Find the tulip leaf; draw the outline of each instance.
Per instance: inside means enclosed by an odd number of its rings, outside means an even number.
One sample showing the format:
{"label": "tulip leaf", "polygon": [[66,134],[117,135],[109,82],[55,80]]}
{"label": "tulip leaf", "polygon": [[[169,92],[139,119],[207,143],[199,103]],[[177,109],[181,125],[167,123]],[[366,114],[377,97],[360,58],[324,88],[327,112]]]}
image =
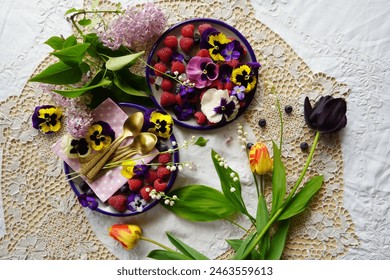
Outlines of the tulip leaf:
{"label": "tulip leaf", "polygon": [[137,60],[140,56],[144,54],[144,50],[140,52],[117,57],[109,57],[109,58],[106,62],[106,68],[109,70],[113,71],[117,71],[122,69],[126,67],[129,67],[135,64]]}
{"label": "tulip leaf", "polygon": [[268,253],[266,256],[267,261],[268,260],[279,260],[283,252],[288,234],[288,232],[290,224],[290,219],[288,219],[283,221],[279,224],[276,232],[272,237],[269,248]]}
{"label": "tulip leaf", "polygon": [[187,220],[201,222],[207,222],[225,218],[237,212],[235,208],[225,197],[221,192],[211,187],[200,185],[188,185],[183,187],[175,189],[167,194],[170,196],[176,195],[179,199],[175,201],[175,205],[171,206],[160,203],[167,209],[182,218]]}
{"label": "tulip leaf", "polygon": [[74,88],[66,90],[52,90],[55,92],[69,98],[73,98],[78,97],[85,93],[86,92],[99,87],[104,87],[109,86],[112,82],[111,80],[107,78],[103,78],[99,83],[94,85],[81,87],[79,88]]}
{"label": "tulip leaf", "polygon": [[[241,185],[238,173],[233,170],[229,167],[222,164],[222,167],[219,159],[221,158],[219,154],[213,150],[212,150],[211,154],[213,163],[219,177],[221,185],[222,190],[224,194],[227,199],[238,211],[247,215],[247,211],[241,195]],[[234,174],[234,176],[231,175]]]}
{"label": "tulip leaf", "polygon": [[[257,232],[262,232],[262,231],[266,226],[269,220],[269,217],[268,210],[265,198],[261,193],[258,200],[257,212],[256,217],[256,228]],[[265,257],[268,251],[270,243],[270,237],[268,231],[263,237],[259,243],[260,249],[260,253],[261,259],[265,259]]]}
{"label": "tulip leaf", "polygon": [[286,192],[286,173],[284,165],[281,159],[281,154],[279,149],[273,141],[274,161],[273,165],[272,184],[272,203],[271,216],[280,208],[283,203]]}
{"label": "tulip leaf", "polygon": [[158,249],[159,250],[154,250],[148,253],[147,257],[157,260],[193,260],[193,259],[183,254],[176,252],[169,251]]}
{"label": "tulip leaf", "polygon": [[308,204],[312,198],[320,189],[322,185],[324,177],[322,176],[315,176],[310,179],[296,195],[292,197],[291,201],[283,212],[279,218],[279,220],[284,220],[292,217],[302,212],[306,209]]}
{"label": "tulip leaf", "polygon": [[38,82],[50,84],[62,85],[69,84],[73,84],[79,82],[82,76],[82,72],[79,66],[74,65],[70,66],[61,61],[53,64],[49,66],[40,73],[30,79],[31,82]]}
{"label": "tulip leaf", "polygon": [[84,56],[86,52],[90,45],[89,43],[81,43],[83,44],[78,44],[64,48],[60,50],[50,53],[60,59],[63,62],[69,65],[77,65],[81,63]]}
{"label": "tulip leaf", "polygon": [[175,237],[171,234],[170,233],[166,233],[171,243],[181,252],[192,259],[197,260],[208,260],[209,258],[205,256],[201,253],[189,246]]}

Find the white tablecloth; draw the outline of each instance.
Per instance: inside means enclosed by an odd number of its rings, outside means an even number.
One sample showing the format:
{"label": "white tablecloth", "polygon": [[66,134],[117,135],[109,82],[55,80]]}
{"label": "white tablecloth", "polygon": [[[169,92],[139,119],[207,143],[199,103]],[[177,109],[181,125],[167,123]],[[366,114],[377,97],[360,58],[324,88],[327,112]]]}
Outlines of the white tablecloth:
{"label": "white tablecloth", "polygon": [[[256,17],[284,39],[309,66],[313,72],[323,72],[352,88],[347,100],[348,104],[348,125],[340,134],[344,161],[344,206],[349,212],[355,225],[356,232],[361,245],[348,251],[344,259],[390,259],[390,162],[390,124],[389,120],[390,98],[389,64],[390,60],[390,24],[388,23],[390,14],[390,2],[386,0],[368,1],[360,0],[330,1],[277,0],[251,1],[256,11]],[[56,1],[52,0],[2,0],[0,6],[0,47],[2,54],[0,58],[0,97],[2,101],[11,96],[20,94],[24,85],[35,69],[47,55],[50,49],[41,45],[50,35],[70,34],[70,25],[62,19],[64,12],[71,7],[81,7],[83,1],[77,0]],[[0,196],[0,238],[5,230],[1,200]],[[98,237],[110,247],[110,241],[105,232],[97,232]],[[195,241],[194,247],[201,246],[202,238]],[[181,141],[185,137],[179,133],[178,137]],[[125,257],[118,252],[118,257]],[[93,228],[98,231],[96,223]]]}

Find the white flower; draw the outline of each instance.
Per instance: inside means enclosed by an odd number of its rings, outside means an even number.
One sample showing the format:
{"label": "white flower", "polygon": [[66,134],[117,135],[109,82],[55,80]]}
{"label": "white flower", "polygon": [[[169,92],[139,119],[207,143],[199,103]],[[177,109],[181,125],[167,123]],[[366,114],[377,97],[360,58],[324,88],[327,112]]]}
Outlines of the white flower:
{"label": "white flower", "polygon": [[240,107],[237,98],[233,96],[229,96],[228,90],[218,90],[214,88],[211,88],[204,93],[202,97],[201,104],[201,110],[206,116],[209,121],[213,123],[219,123],[224,117],[228,121],[233,120],[236,116]]}

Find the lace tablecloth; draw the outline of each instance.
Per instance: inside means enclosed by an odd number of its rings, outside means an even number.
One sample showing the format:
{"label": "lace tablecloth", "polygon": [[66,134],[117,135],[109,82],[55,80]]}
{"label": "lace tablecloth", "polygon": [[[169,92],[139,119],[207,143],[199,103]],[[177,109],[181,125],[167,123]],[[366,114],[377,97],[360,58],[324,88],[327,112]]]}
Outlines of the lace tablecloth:
{"label": "lace tablecloth", "polygon": [[[291,105],[294,109],[292,116],[286,116],[284,157],[291,181],[299,171],[298,163],[306,157],[299,148],[299,143],[313,141],[305,126],[301,110],[304,97],[309,96],[314,99],[327,94],[345,97],[348,103],[348,126],[337,136],[322,138],[311,170],[325,175],[325,184],[308,211],[294,220],[283,258],[288,259],[389,259],[389,192],[385,187],[389,182],[389,123],[384,120],[390,105],[390,99],[384,94],[390,87],[388,80],[389,68],[388,43],[385,39],[390,27],[381,24],[390,10],[388,3],[367,4],[354,1],[333,1],[316,5],[295,1],[291,4],[286,1],[211,1],[198,1],[155,1],[167,12],[169,25],[194,17],[213,17],[224,21],[240,30],[252,45],[262,66],[257,94],[247,113],[238,120],[245,125],[251,141],[261,140],[267,142],[278,138],[278,121],[274,98],[263,85],[271,81],[280,95],[282,106]],[[34,108],[50,101],[35,85],[26,82],[31,75],[46,64],[48,50],[42,44],[50,35],[70,34],[70,27],[63,17],[64,12],[70,8],[90,4],[74,0],[61,1],[37,0],[28,2],[5,0],[1,5],[1,46],[5,53],[0,59],[1,102],[0,107],[0,154],[2,159],[0,193],[0,259],[143,259],[153,247],[143,243],[132,251],[126,251],[115,241],[108,237],[107,229],[111,224],[126,222],[139,224],[148,236],[169,245],[164,232],[168,230],[211,258],[225,258],[229,253],[225,238],[241,238],[242,232],[225,222],[195,224],[181,220],[159,206],[144,214],[130,218],[112,218],[82,208],[65,180],[62,162],[49,150],[57,136],[42,135],[31,127],[31,114]],[[181,152],[181,159],[193,161],[196,165],[196,170],[180,173],[175,185],[198,183],[219,187],[209,156],[209,148],[220,148],[229,164],[241,174],[245,194],[252,212],[256,209],[252,198],[255,194],[248,167],[240,165],[245,155],[237,142],[235,124],[223,128],[201,133],[175,127],[175,135],[180,143],[195,134],[210,139],[206,147]],[[257,121],[265,116],[268,128],[260,130]],[[103,1],[102,6],[111,4]]]}

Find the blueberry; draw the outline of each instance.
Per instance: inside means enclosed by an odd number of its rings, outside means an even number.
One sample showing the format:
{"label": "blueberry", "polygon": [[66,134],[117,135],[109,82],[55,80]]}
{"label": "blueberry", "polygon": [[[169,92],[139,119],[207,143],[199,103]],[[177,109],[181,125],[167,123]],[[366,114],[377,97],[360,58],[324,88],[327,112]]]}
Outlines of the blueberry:
{"label": "blueberry", "polygon": [[307,150],[308,148],[309,147],[307,142],[302,142],[300,145],[301,150]]}
{"label": "blueberry", "polygon": [[127,193],[129,191],[129,187],[127,183],[125,184],[122,186],[121,185],[120,192],[123,193]]}
{"label": "blueberry", "polygon": [[184,55],[184,59],[187,63],[191,58],[191,56],[187,54]]}
{"label": "blueberry", "polygon": [[168,150],[169,149],[168,145],[167,145],[164,143],[160,141],[158,141],[158,144],[157,142],[156,147],[159,152],[163,152]]}
{"label": "blueberry", "polygon": [[81,181],[83,182],[80,182],[79,187],[82,192],[86,192],[89,188],[90,190],[90,186],[84,181]]}
{"label": "blueberry", "polygon": [[248,150],[252,148],[251,147],[253,146],[253,143],[248,142],[246,146]]}
{"label": "blueberry", "polygon": [[285,107],[285,112],[288,114],[290,114],[293,110],[292,106],[288,105],[286,106]]}
{"label": "blueberry", "polygon": [[194,43],[196,44],[200,42],[200,34],[199,33],[195,33],[194,36]]}
{"label": "blueberry", "polygon": [[89,188],[85,193],[87,196],[95,196],[95,194],[92,189]]}
{"label": "blueberry", "polygon": [[265,127],[266,125],[267,124],[265,119],[260,119],[258,123],[259,126],[261,127]]}

